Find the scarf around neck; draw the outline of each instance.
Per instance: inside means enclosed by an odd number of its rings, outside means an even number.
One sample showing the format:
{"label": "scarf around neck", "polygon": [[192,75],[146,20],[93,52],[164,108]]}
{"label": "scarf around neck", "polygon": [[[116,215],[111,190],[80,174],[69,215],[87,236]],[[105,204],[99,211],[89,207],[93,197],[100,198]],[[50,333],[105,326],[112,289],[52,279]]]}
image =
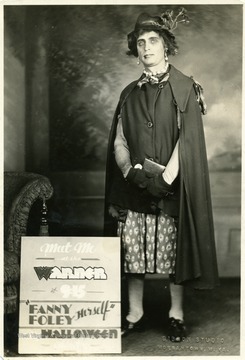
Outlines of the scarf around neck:
{"label": "scarf around neck", "polygon": [[137,84],[138,87],[139,85],[140,89],[142,85],[146,83],[155,84],[157,84],[165,82],[169,79],[169,67],[166,72],[154,75],[153,74],[144,72],[142,76],[142,77]]}

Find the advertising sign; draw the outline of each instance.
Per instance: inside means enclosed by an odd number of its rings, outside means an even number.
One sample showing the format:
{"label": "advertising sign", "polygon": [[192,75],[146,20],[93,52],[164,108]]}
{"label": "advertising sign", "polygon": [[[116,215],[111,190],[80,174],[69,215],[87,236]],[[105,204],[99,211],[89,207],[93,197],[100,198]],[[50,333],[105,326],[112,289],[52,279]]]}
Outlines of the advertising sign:
{"label": "advertising sign", "polygon": [[120,320],[120,243],[119,238],[113,237],[22,237],[21,262],[20,314],[19,325],[19,354],[68,354],[121,353]]}

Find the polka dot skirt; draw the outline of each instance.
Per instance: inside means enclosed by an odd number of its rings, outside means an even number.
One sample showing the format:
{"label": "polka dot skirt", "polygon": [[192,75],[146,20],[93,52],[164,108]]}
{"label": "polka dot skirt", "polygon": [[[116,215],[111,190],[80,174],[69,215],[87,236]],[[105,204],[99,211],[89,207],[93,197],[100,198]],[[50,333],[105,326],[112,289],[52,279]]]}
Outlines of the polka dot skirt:
{"label": "polka dot skirt", "polygon": [[175,273],[176,244],[177,230],[173,218],[161,212],[159,215],[145,214],[134,212],[129,210],[127,216],[125,223],[119,222],[118,225],[118,234],[121,238],[123,244],[124,254],[124,271],[127,273],[152,273],[171,274]]}

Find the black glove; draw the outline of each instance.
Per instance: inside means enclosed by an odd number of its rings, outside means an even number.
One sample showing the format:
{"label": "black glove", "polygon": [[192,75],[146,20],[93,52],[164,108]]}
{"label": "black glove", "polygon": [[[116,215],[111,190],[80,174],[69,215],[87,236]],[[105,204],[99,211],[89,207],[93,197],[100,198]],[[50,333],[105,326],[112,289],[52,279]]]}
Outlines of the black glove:
{"label": "black glove", "polygon": [[152,178],[148,178],[147,189],[148,192],[155,197],[160,198],[170,195],[173,195],[173,189],[172,185],[167,184],[164,180],[161,173]]}
{"label": "black glove", "polygon": [[126,175],[126,180],[130,183],[136,185],[141,188],[146,188],[149,180],[149,175],[144,171],[146,170],[135,168],[130,168],[130,169],[127,176]]}

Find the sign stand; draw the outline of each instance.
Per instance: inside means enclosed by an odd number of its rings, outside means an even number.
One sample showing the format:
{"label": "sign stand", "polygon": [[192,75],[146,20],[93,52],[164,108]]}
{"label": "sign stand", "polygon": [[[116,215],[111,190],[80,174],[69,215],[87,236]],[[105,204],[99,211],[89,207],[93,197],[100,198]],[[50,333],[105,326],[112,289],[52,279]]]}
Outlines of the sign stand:
{"label": "sign stand", "polygon": [[20,307],[19,332],[19,354],[102,354],[121,353],[121,342],[120,325],[121,321],[120,284],[120,239],[116,237],[22,237],[21,260]]}

